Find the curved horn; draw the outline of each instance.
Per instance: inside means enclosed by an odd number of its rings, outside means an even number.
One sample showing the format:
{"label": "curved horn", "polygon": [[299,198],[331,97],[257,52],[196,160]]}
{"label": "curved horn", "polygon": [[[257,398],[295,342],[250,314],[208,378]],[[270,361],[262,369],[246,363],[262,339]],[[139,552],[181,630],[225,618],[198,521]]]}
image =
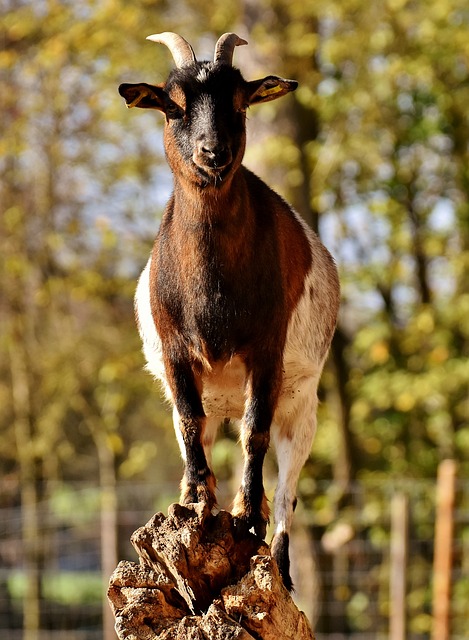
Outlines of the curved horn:
{"label": "curved horn", "polygon": [[190,44],[181,36],[175,33],[169,32],[162,32],[164,33],[150,35],[146,39],[166,45],[169,49],[174,59],[177,68],[183,67],[191,64],[197,61],[195,54]]}
{"label": "curved horn", "polygon": [[232,65],[232,60],[235,46],[248,45],[247,41],[242,39],[234,33],[226,33],[217,40],[214,57],[214,62],[216,63]]}

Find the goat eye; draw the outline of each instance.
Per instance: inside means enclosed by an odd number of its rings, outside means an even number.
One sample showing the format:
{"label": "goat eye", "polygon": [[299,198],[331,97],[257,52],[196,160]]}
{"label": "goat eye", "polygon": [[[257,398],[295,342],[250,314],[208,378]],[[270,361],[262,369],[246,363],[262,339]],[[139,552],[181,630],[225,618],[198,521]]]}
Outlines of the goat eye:
{"label": "goat eye", "polygon": [[167,106],[166,110],[166,114],[167,118],[172,119],[180,118],[183,116],[183,112],[181,108],[177,105],[174,103]]}

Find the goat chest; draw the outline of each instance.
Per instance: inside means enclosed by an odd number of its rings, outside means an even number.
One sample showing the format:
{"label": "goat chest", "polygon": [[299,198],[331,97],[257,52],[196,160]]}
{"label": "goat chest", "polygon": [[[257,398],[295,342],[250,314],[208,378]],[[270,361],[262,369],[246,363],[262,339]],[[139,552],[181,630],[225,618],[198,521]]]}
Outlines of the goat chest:
{"label": "goat chest", "polygon": [[212,362],[229,359],[235,354],[245,352],[255,343],[257,349],[264,344],[271,350],[273,344],[282,349],[288,321],[285,311],[285,294],[278,258],[272,250],[272,243],[267,240],[269,234],[257,233],[249,243],[231,242],[224,229],[211,224],[202,225],[186,230],[183,237],[174,237],[175,233],[163,224],[154,246],[149,281],[151,310],[159,335],[178,334],[193,353],[198,353]]}

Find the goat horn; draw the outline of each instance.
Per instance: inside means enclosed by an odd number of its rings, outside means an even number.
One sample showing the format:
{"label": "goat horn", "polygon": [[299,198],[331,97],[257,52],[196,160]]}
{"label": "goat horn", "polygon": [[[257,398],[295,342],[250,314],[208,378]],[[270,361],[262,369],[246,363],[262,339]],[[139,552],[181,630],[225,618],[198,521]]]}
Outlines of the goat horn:
{"label": "goat horn", "polygon": [[234,33],[226,33],[218,39],[215,49],[214,62],[216,63],[232,65],[232,60],[235,47],[241,45],[248,45],[247,41],[242,39]]}
{"label": "goat horn", "polygon": [[145,39],[166,45],[169,49],[174,59],[177,68],[183,67],[191,64],[197,61],[195,54],[190,44],[181,36],[175,33],[169,32],[162,32],[164,33],[150,35]]}

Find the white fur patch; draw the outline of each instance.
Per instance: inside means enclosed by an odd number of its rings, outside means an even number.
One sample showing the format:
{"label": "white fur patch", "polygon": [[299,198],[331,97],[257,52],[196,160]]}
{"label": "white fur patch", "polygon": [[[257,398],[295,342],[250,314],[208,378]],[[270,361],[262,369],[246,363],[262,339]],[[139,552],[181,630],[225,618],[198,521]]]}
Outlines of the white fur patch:
{"label": "white fur patch", "polygon": [[146,361],[146,369],[156,378],[162,383],[165,392],[168,399],[171,400],[171,394],[166,381],[163,362],[161,340],[156,330],[152,315],[150,301],[150,277],[151,257],[150,257],[139,279],[135,296],[135,306],[138,328],[142,342],[142,348]]}
{"label": "white fur patch", "polygon": [[206,67],[202,67],[198,72],[196,78],[199,82],[204,82],[208,79],[209,75],[209,71]]}

